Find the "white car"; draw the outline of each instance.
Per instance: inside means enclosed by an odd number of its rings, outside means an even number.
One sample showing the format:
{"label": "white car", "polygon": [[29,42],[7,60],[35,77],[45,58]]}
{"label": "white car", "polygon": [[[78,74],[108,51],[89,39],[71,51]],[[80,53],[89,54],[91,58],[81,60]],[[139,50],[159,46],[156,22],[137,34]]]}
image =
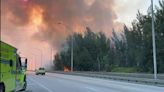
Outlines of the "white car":
{"label": "white car", "polygon": [[45,68],[41,67],[35,71],[36,76],[37,75],[42,74],[40,75],[45,75],[46,73]]}

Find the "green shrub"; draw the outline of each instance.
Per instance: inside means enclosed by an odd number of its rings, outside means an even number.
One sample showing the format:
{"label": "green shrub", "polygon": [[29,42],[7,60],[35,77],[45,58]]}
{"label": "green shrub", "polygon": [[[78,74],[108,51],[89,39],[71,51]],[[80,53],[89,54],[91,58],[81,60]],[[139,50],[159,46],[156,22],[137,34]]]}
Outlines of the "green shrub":
{"label": "green shrub", "polygon": [[137,68],[127,67],[116,67],[114,68],[113,68],[111,72],[115,72],[128,73],[133,73],[137,72]]}

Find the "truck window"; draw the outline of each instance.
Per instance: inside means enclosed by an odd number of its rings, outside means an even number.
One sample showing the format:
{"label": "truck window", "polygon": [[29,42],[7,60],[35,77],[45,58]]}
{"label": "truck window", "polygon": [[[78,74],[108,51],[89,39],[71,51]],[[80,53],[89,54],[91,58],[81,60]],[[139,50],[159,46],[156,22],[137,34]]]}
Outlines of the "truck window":
{"label": "truck window", "polygon": [[21,60],[19,56],[17,56],[17,59],[16,66],[19,71],[21,68]]}

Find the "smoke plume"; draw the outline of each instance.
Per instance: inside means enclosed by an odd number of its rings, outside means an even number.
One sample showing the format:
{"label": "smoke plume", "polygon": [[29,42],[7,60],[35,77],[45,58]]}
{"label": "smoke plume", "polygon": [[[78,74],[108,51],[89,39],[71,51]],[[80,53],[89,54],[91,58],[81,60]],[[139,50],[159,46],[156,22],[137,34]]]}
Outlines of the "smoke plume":
{"label": "smoke plume", "polygon": [[52,47],[56,51],[60,50],[61,45],[65,40],[67,36],[73,33],[71,32],[77,32],[82,33],[84,32],[86,27],[90,27],[94,32],[102,31],[109,36],[111,35],[112,30],[118,23],[114,22],[117,18],[116,14],[113,8],[115,4],[114,0],[1,0],[1,22],[2,40],[3,40],[10,43],[19,48],[29,53],[29,49],[32,48],[39,48],[46,47],[44,48]]}

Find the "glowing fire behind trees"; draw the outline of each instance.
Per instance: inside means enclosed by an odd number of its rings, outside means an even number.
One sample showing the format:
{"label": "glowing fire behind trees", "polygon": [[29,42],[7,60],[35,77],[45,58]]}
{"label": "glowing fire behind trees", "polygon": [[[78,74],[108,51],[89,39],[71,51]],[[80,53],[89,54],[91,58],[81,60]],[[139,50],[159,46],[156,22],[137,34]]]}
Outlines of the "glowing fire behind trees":
{"label": "glowing fire behind trees", "polygon": [[[54,49],[54,53],[60,50],[61,46],[71,32],[68,31],[84,33],[86,27],[90,27],[94,32],[103,31],[108,36],[110,36],[114,27],[118,27],[119,28],[123,26],[121,25],[115,25],[118,24],[122,24],[114,22],[117,18],[116,14],[113,8],[115,4],[114,0],[102,0],[104,1],[98,0],[1,0],[1,15],[2,21],[1,19],[2,25],[1,23],[2,29],[1,27],[2,35],[2,40],[8,42],[13,45],[19,48],[21,52],[24,52],[24,56],[26,53],[30,58],[29,54],[32,49],[32,53],[33,52],[38,53],[35,49],[34,51],[33,48],[38,48],[43,50],[46,51],[44,55],[45,57],[44,62],[50,61],[48,52],[50,47]],[[62,25],[59,25],[58,22],[62,22]]]}

